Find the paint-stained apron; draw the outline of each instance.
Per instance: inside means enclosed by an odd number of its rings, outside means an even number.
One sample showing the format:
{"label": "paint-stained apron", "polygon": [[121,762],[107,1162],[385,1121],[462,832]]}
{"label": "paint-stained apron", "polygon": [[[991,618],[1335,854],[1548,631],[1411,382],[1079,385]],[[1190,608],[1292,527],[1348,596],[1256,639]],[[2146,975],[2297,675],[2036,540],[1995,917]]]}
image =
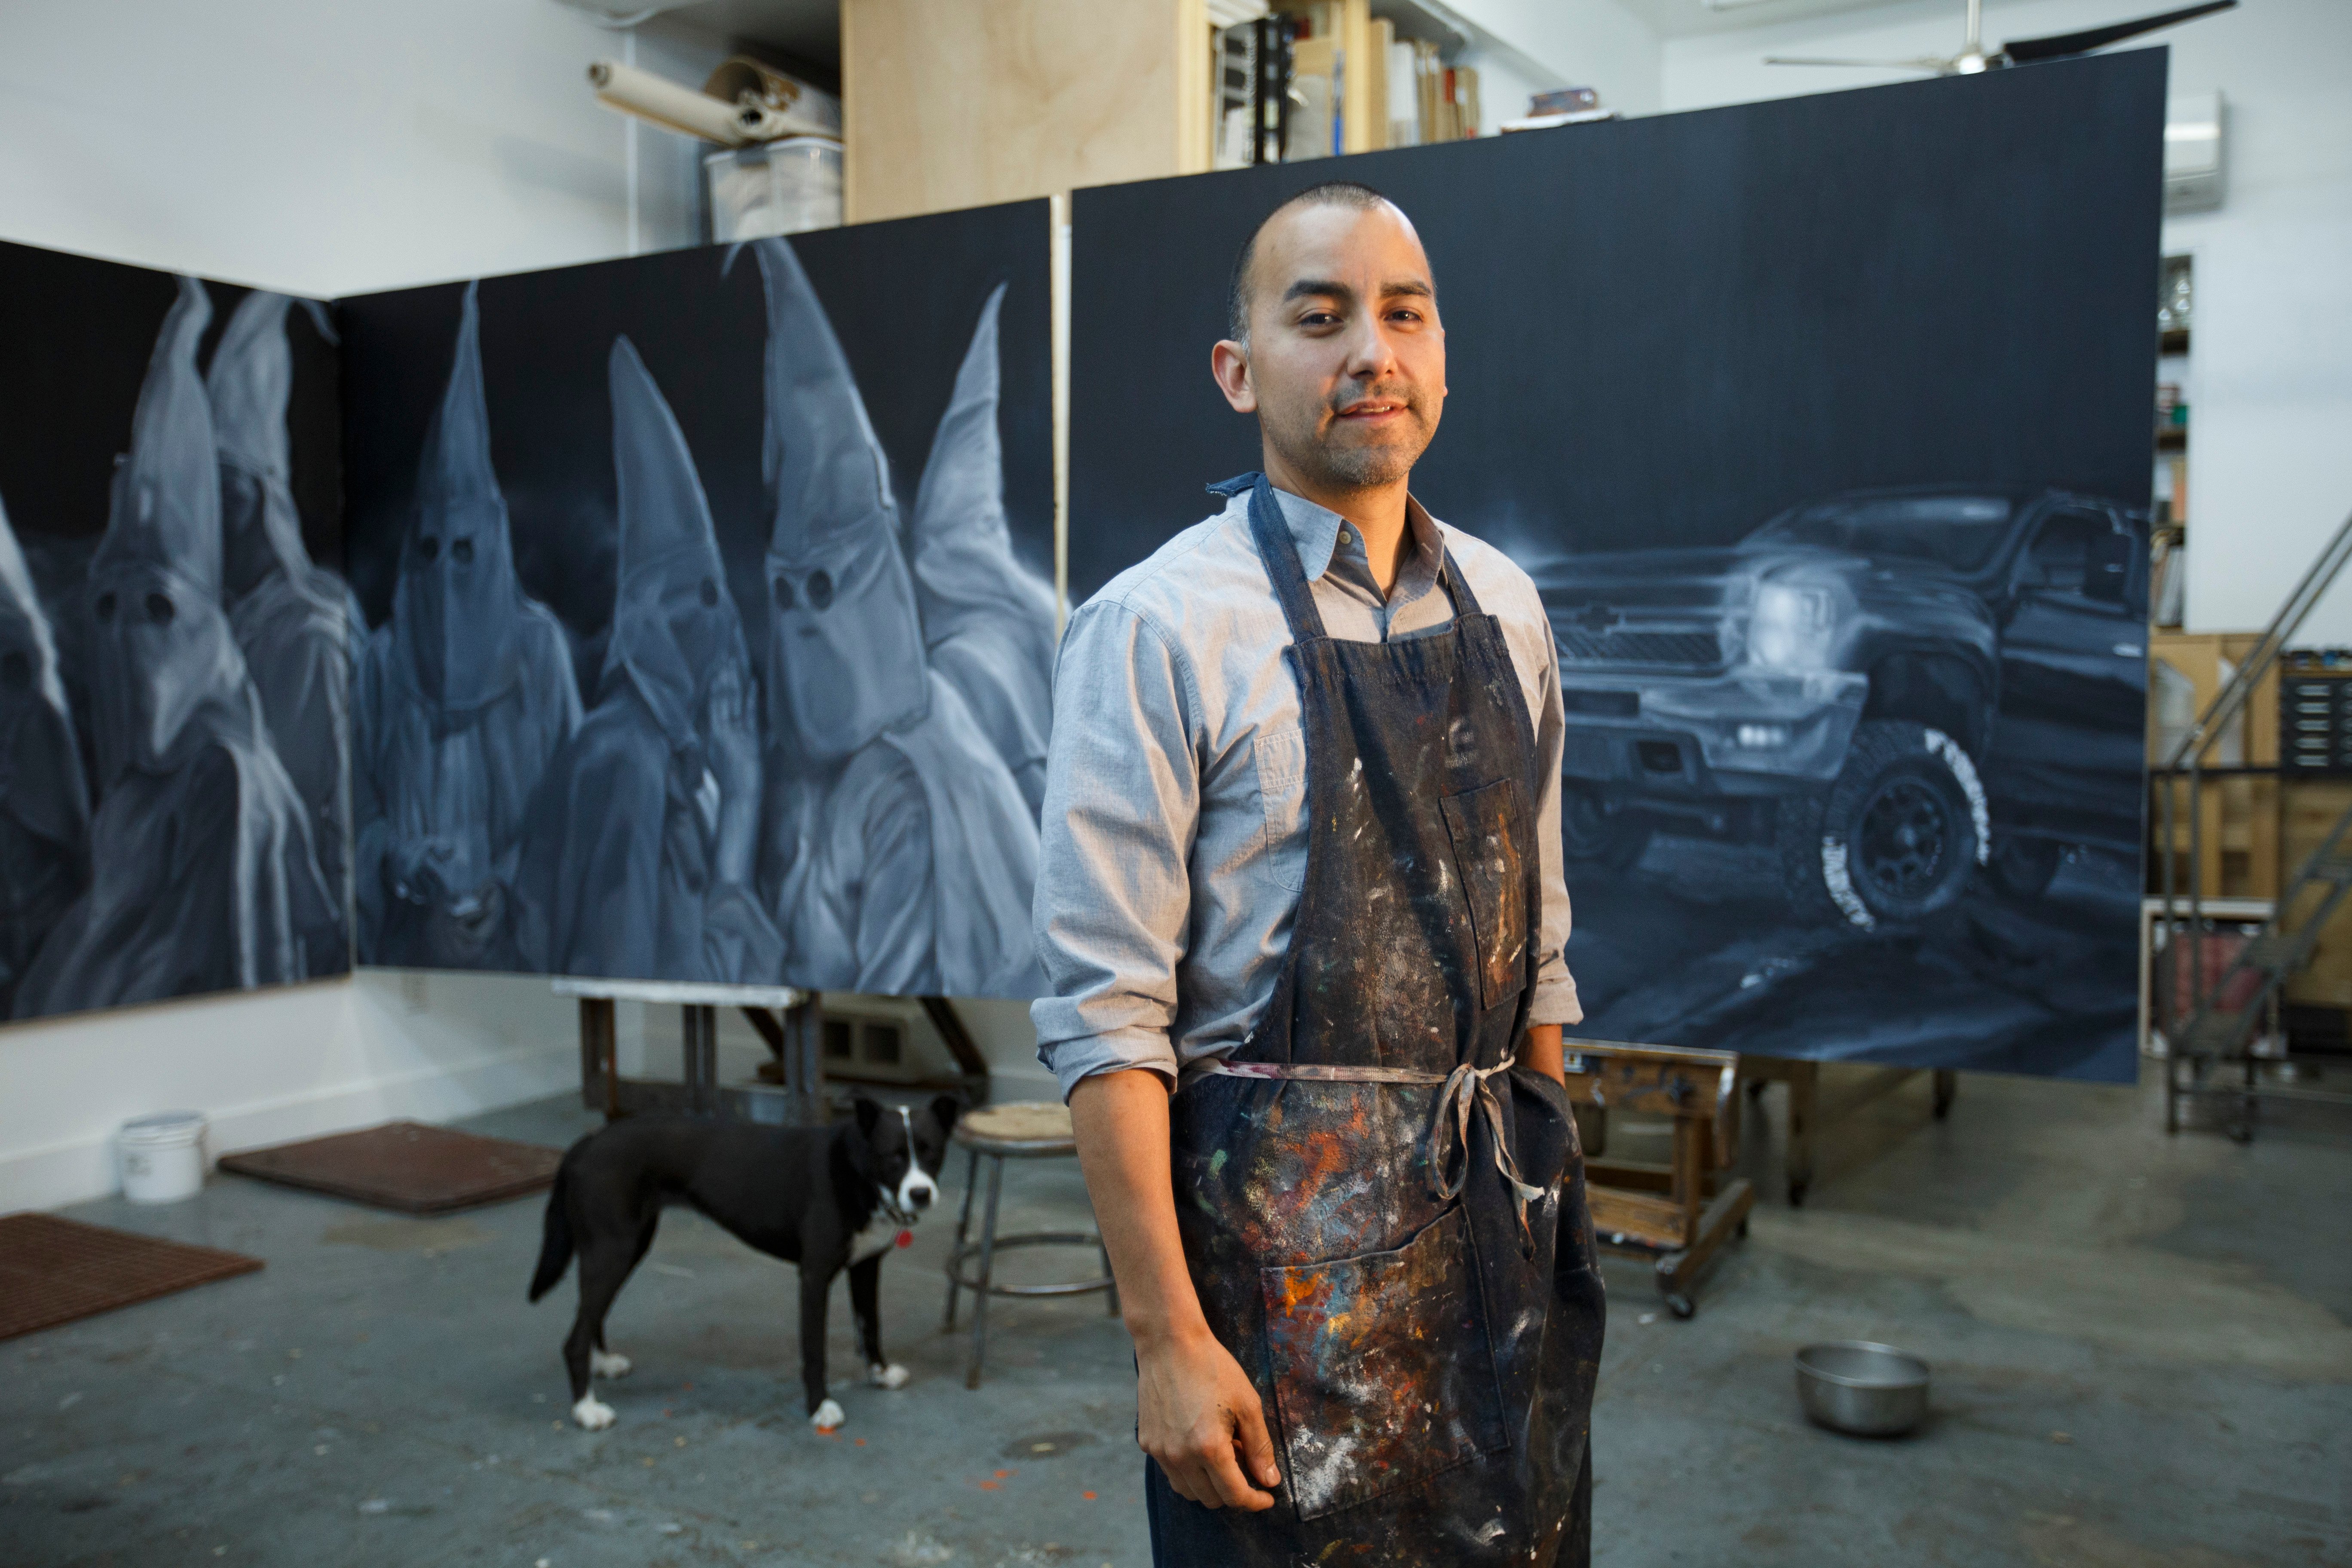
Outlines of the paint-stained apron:
{"label": "paint-stained apron", "polygon": [[1269,484],[1255,474],[1211,488],[1227,495],[1252,489],[1251,529],[1291,629],[1307,761],[1307,860],[1289,950],[1264,1018],[1228,1059],[1188,1073],[1171,1103],[1174,1184],[1186,1260],[1210,1325],[1256,1384],[1285,1479],[1271,1510],[1209,1510],[1176,1496],[1149,1460],[1146,1492],[1156,1563],[1166,1568],[1586,1563],[1589,1559],[1589,1413],[1604,1315],[1573,1121],[1560,1085],[1515,1062],[1539,961],[1540,884],[1536,835],[1537,760],[1530,717],[1504,637],[1448,555],[1442,578],[1456,613],[1450,628],[1424,637],[1365,644],[1328,637]]}

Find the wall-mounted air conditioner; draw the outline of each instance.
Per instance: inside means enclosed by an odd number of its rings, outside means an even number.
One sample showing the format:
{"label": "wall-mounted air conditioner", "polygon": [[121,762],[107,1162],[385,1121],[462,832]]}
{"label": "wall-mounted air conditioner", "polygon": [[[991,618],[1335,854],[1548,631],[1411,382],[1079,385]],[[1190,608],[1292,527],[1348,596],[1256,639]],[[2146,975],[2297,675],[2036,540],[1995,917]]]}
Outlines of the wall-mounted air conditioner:
{"label": "wall-mounted air conditioner", "polygon": [[2165,210],[2168,216],[2216,210],[2222,205],[2225,186],[2223,152],[2225,106],[2220,91],[2172,96],[2168,100],[2164,151]]}

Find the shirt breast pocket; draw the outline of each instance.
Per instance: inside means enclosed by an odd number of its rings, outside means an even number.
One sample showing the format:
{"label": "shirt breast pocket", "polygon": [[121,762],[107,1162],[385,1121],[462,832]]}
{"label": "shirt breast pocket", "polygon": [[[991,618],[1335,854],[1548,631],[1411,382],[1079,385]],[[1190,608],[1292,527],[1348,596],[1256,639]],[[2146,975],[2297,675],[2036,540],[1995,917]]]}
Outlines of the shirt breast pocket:
{"label": "shirt breast pocket", "polygon": [[1306,743],[1302,727],[1295,726],[1259,734],[1254,742],[1253,760],[1263,821],[1263,838],[1258,861],[1261,874],[1286,890],[1299,891],[1305,888],[1307,854],[1306,829]]}

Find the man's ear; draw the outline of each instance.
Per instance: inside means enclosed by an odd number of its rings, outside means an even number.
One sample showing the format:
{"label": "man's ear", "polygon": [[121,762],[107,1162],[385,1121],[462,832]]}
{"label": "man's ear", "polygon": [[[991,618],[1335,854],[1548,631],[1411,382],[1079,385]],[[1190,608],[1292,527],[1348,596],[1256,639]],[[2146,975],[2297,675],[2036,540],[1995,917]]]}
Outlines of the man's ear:
{"label": "man's ear", "polygon": [[1246,414],[1257,412],[1257,401],[1246,345],[1233,340],[1223,340],[1214,345],[1212,353],[1212,374],[1229,404],[1237,412]]}
{"label": "man's ear", "polygon": [[861,1135],[870,1140],[875,1128],[878,1122],[884,1109],[878,1102],[868,1097],[861,1095],[854,1100],[854,1110],[856,1121]]}
{"label": "man's ear", "polygon": [[930,1106],[930,1111],[943,1137],[950,1134],[963,1110],[961,1100],[953,1096],[942,1094],[935,1098]]}

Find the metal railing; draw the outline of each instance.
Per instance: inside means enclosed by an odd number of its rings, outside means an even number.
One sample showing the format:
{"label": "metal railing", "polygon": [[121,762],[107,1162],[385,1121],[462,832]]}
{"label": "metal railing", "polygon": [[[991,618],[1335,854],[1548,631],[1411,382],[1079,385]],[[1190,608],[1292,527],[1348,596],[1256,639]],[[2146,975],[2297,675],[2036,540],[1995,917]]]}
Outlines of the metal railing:
{"label": "metal railing", "polygon": [[[2352,515],[2347,517],[2284,601],[2259,640],[2161,765],[2152,771],[2161,796],[2161,913],[2169,968],[2152,965],[2158,984],[2156,1014],[2167,1041],[2167,1129],[2178,1130],[2180,1100],[2204,1092],[2204,1072],[2218,1059],[2240,1060],[2242,1082],[2229,1092],[2241,1101],[2233,1136],[2250,1137],[2253,1102],[2260,1097],[2320,1099],[2310,1090],[2262,1083],[2251,1052],[2252,1032],[2292,973],[2305,962],[2329,916],[2352,889],[2352,810],[2347,810],[2280,890],[2262,933],[2209,975],[2203,866],[2203,805],[2210,752],[2281,660],[2291,639],[2352,558]],[[2185,902],[2176,867],[2178,816],[2184,808],[2189,817]],[[2260,975],[2257,987],[2235,1006],[2226,1003],[2242,974]],[[2188,964],[2189,1011],[2185,1023],[2178,1016],[2179,964]],[[2311,889],[2323,889],[2317,905],[2306,905],[2302,895]],[[2292,931],[2285,921],[2300,904],[2305,916]],[[2190,1069],[2189,1086],[2179,1080],[2183,1064]]]}

